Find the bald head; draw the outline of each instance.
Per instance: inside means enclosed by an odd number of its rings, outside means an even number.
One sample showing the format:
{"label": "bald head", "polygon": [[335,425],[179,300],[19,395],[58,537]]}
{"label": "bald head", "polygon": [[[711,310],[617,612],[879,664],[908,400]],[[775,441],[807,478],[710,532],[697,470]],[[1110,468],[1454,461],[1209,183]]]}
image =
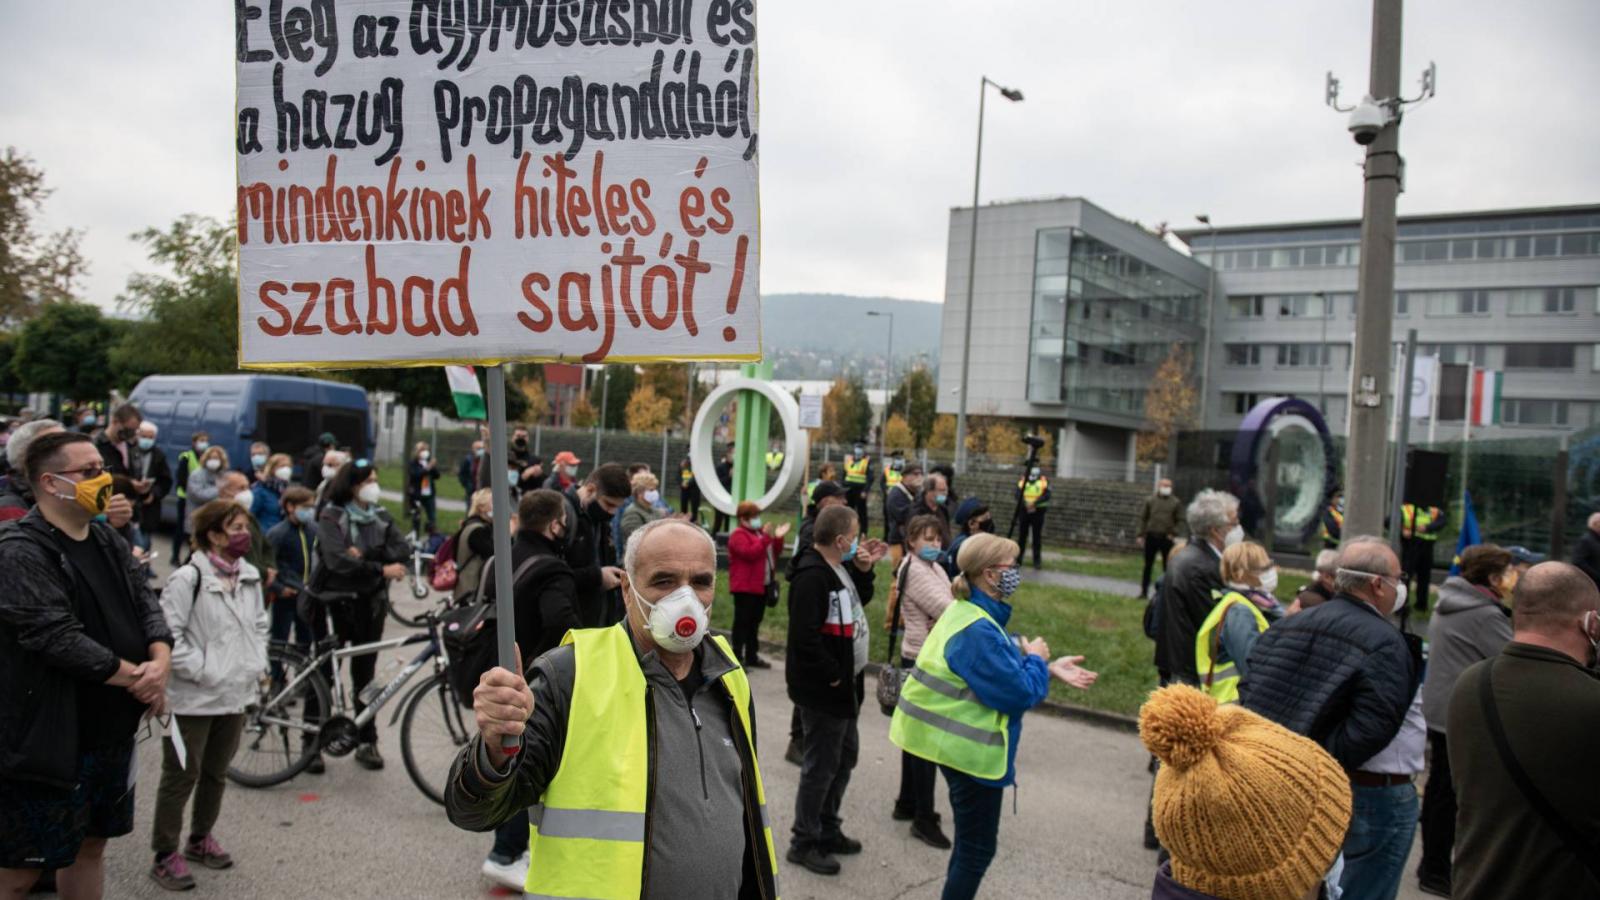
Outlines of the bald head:
{"label": "bald head", "polygon": [[249,482],[247,477],[241,472],[230,470],[221,476],[218,483],[218,499],[230,500],[239,494],[249,490]]}
{"label": "bald head", "polygon": [[1590,515],[1587,521],[1587,527],[1592,531],[1600,535],[1600,511]]}
{"label": "bald head", "polygon": [[1585,612],[1600,610],[1600,592],[1590,578],[1575,566],[1563,562],[1549,561],[1530,567],[1518,580],[1513,599],[1513,625],[1516,632],[1532,632],[1550,635],[1564,635],[1578,625]]}
{"label": "bald head", "polygon": [[1336,590],[1366,601],[1385,614],[1389,613],[1394,602],[1391,582],[1400,577],[1401,570],[1397,556],[1388,544],[1380,538],[1372,536],[1359,536],[1347,540],[1338,555],[1334,584]]}

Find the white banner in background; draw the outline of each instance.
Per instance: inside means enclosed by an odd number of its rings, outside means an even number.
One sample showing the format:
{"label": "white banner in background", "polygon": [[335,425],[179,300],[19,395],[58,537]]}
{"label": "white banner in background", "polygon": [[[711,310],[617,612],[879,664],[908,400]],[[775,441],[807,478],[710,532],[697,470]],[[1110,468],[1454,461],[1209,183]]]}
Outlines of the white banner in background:
{"label": "white banner in background", "polygon": [[1420,356],[1414,361],[1411,388],[1410,415],[1412,419],[1428,419],[1432,413],[1435,384],[1439,375],[1437,358],[1430,356]]}
{"label": "white banner in background", "polygon": [[236,22],[240,364],[245,368],[349,367],[542,360],[754,360],[760,357],[756,0],[642,0],[626,5],[604,0],[461,2],[442,0],[238,0]]}

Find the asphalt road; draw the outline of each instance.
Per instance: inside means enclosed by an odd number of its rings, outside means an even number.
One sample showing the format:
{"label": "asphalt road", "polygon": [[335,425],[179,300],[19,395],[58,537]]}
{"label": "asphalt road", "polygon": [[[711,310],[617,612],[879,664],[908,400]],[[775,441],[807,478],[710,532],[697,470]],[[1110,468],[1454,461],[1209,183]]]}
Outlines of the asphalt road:
{"label": "asphalt road", "polygon": [[[230,784],[216,835],[238,862],[228,871],[195,870],[200,893],[238,898],[338,897],[356,898],[508,896],[482,880],[478,869],[493,837],[460,832],[413,785],[402,766],[397,728],[387,728],[387,708],[380,737],[388,768],[375,774],[358,768],[350,758],[329,760],[325,776],[304,775],[273,789],[247,789]],[[997,855],[981,896],[1016,898],[1085,898],[1129,900],[1149,897],[1155,854],[1141,846],[1144,805],[1150,785],[1144,752],[1135,735],[1036,713],[1026,720],[1019,755],[1020,786],[1006,801]],[[910,838],[906,824],[890,820],[890,809],[899,785],[899,751],[888,742],[888,721],[873,704],[860,718],[862,755],[844,802],[845,831],[865,843],[861,856],[844,858],[840,876],[822,877],[782,862],[781,875],[785,898],[859,898],[869,900],[938,898],[948,855]],[[776,840],[786,845],[799,769],[782,760],[791,706],[784,692],[782,667],[750,673],[758,707],[758,737]],[[106,897],[167,897],[148,877],[150,828],[159,769],[159,749],[151,742],[140,747],[135,832],[110,844]],[[390,677],[398,665],[387,657],[379,664],[379,680]],[[949,831],[948,799],[941,779],[938,801]],[[1400,896],[1419,897],[1409,876]],[[391,620],[386,635],[403,633]]]}

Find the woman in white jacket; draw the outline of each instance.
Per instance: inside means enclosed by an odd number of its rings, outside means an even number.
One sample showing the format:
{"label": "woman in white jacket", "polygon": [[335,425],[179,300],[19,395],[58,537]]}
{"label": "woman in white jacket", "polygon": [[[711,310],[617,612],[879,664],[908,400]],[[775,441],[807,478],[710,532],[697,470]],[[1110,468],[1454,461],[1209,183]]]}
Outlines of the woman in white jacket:
{"label": "woman in white jacket", "polygon": [[[151,875],[162,887],[181,891],[195,886],[186,859],[214,869],[229,868],[233,862],[212,834],[223,796],[227,769],[240,741],[246,707],[256,700],[259,681],[268,669],[267,648],[270,618],[265,608],[261,572],[243,559],[251,545],[248,513],[235,502],[215,499],[193,512],[192,554],[188,563],[173,572],[160,600],[174,639],[168,702],[186,750],[186,764],[180,765],[172,740],[166,740],[152,838],[155,860]],[[180,852],[179,844],[184,808],[193,793],[194,799],[190,832]]]}
{"label": "woman in white jacket", "polygon": [[[938,618],[954,601],[950,577],[939,562],[946,537],[942,520],[936,514],[915,515],[904,527],[906,553],[898,577],[902,586],[898,599],[904,630],[901,646],[901,665],[909,676],[922,646]],[[901,784],[892,815],[897,820],[911,820],[911,836],[937,849],[950,849],[951,843],[942,830],[939,816],[934,807],[937,764],[902,750]]]}

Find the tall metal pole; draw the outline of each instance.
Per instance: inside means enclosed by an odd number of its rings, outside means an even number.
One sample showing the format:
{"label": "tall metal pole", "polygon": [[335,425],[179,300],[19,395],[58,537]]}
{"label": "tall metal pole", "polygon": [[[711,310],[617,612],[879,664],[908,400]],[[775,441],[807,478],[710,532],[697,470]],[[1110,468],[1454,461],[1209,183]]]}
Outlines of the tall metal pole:
{"label": "tall metal pole", "polygon": [[1401,416],[1398,425],[1398,433],[1394,460],[1393,491],[1389,505],[1388,520],[1391,524],[1391,544],[1397,556],[1401,555],[1402,525],[1401,511],[1406,489],[1406,459],[1409,449],[1412,385],[1413,380],[1417,334],[1415,329],[1408,329],[1403,366],[1403,384],[1398,388]]}
{"label": "tall metal pole", "polygon": [[886,317],[888,321],[888,331],[887,354],[883,386],[883,402],[879,432],[878,453],[880,460],[884,458],[886,450],[886,429],[890,403],[890,386],[892,382],[892,372],[893,330],[894,314],[876,311],[870,311],[866,314],[871,317]]}
{"label": "tall metal pole", "polygon": [[955,469],[958,474],[965,473],[967,460],[966,445],[971,337],[973,317],[975,274],[979,210],[979,197],[985,104],[989,81],[985,75],[980,82],[980,100],[970,228],[969,253],[958,403],[958,409],[955,442]]}
{"label": "tall metal pole", "polygon": [[1211,252],[1207,293],[1206,318],[1204,329],[1204,344],[1202,350],[1202,364],[1200,402],[1198,424],[1201,431],[1207,430],[1206,418],[1209,408],[1211,353],[1214,336],[1213,332],[1214,324],[1215,295],[1217,283],[1217,271],[1220,252],[1217,246],[1217,228],[1212,224],[1209,214],[1196,217],[1210,229]]}
{"label": "tall metal pole", "polygon": [[1464,501],[1470,490],[1470,448],[1471,430],[1473,422],[1473,409],[1476,366],[1469,359],[1463,426],[1461,492]]}
{"label": "tall metal pole", "polygon": [[1330,302],[1325,292],[1318,292],[1316,296],[1321,298],[1321,332],[1319,366],[1319,385],[1318,408],[1322,415],[1327,419],[1325,383],[1326,373],[1329,361],[1329,354],[1327,342],[1327,323],[1331,313]]}
{"label": "tall metal pole", "polygon": [[[1385,505],[1380,474],[1384,469],[1388,412],[1384,395],[1389,379],[1392,328],[1397,198],[1400,189],[1399,122],[1396,116],[1383,126],[1367,151],[1364,174],[1365,186],[1361,235],[1357,327],[1352,358],[1357,387],[1351,399],[1351,425],[1344,480],[1347,503],[1345,531],[1346,535],[1380,534]],[[1374,0],[1369,94],[1379,102],[1398,99],[1400,79],[1402,0]]]}
{"label": "tall metal pole", "polygon": [[[512,579],[510,520],[511,516],[510,485],[508,468],[509,439],[506,420],[505,373],[502,364],[488,367],[487,378],[491,476],[493,541],[495,563],[493,569],[497,623],[497,651],[499,666],[517,672],[515,640],[515,618]],[[502,740],[502,750],[513,752],[520,747],[520,736],[504,736]]]}

